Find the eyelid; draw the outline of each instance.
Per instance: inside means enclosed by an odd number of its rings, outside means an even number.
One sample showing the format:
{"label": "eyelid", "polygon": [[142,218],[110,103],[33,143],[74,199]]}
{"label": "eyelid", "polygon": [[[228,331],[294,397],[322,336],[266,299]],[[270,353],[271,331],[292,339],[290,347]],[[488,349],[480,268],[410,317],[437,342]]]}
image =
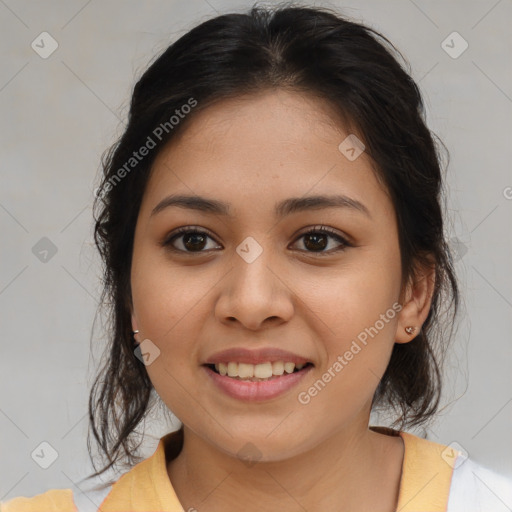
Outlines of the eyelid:
{"label": "eyelid", "polygon": [[348,235],[336,229],[323,224],[318,224],[313,226],[309,226],[299,231],[297,235],[295,236],[295,240],[306,234],[313,232],[318,232],[327,234],[335,238],[341,239],[346,245],[354,245],[352,238]]}
{"label": "eyelid", "polygon": [[[171,245],[171,241],[175,238],[177,238],[181,235],[187,234],[191,232],[198,232],[202,234],[205,234],[213,240],[220,245],[215,236],[212,232],[205,228],[200,226],[190,225],[186,226],[183,226],[174,230],[170,233],[166,235],[161,243],[161,245],[165,247]],[[184,251],[178,250],[178,252],[186,252]],[[193,253],[190,250],[189,253]],[[198,251],[201,252],[206,252],[204,251]]]}

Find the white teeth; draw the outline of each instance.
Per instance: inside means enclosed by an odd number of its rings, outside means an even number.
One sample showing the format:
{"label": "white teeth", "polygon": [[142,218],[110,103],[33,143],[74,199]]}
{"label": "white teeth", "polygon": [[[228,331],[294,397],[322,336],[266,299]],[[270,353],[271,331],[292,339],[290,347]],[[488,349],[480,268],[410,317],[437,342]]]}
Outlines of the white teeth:
{"label": "white teeth", "polygon": [[[254,375],[255,371],[255,366],[251,364],[239,363],[238,366],[238,376],[241,378],[251,378],[256,375]],[[255,376],[259,377],[259,374]]]}
{"label": "white teeth", "polygon": [[284,368],[285,372],[290,373],[292,373],[293,372],[295,368],[295,364],[292,362],[288,362],[284,363]]}
{"label": "white teeth", "polygon": [[244,379],[267,379],[273,376],[282,376],[285,372],[289,374],[293,373],[296,367],[300,371],[306,364],[296,364],[292,362],[277,361],[275,362],[268,362],[255,365],[251,364],[232,362],[215,364],[215,368],[220,375]]}
{"label": "white teeth", "polygon": [[229,378],[230,377],[237,377],[238,375],[238,364],[235,362],[229,362],[227,366],[227,370]]}
{"label": "white teeth", "polygon": [[259,378],[268,378],[272,376],[272,364],[269,362],[265,363],[256,365],[253,366],[254,370],[254,377]]}
{"label": "white teeth", "polygon": [[284,363],[280,361],[276,362],[273,362],[272,365],[272,374],[278,376],[283,375],[284,371]]}

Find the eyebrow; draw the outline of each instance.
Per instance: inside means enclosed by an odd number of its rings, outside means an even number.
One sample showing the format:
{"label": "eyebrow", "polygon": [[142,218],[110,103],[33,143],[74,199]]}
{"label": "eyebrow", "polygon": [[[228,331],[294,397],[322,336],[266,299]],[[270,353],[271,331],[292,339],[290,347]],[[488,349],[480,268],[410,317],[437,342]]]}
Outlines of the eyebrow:
{"label": "eyebrow", "polygon": [[[315,196],[310,196],[286,199],[276,204],[274,212],[276,218],[282,218],[288,215],[298,212],[328,208],[347,208],[362,213],[371,218],[371,215],[367,207],[359,201],[344,195],[317,195]],[[219,201],[214,199],[210,199],[195,195],[170,195],[158,203],[151,212],[150,216],[155,215],[165,209],[173,206],[198,211],[205,213],[226,216],[231,216],[230,209],[230,204]]]}

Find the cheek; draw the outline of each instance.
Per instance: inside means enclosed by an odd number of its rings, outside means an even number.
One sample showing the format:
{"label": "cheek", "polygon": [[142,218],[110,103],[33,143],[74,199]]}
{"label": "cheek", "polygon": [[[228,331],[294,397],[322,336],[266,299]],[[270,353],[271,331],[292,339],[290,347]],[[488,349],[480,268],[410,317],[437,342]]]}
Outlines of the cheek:
{"label": "cheek", "polygon": [[202,322],[190,321],[199,315],[200,299],[204,294],[191,281],[190,277],[172,266],[140,251],[134,258],[131,276],[133,306],[137,316],[139,328],[145,339],[149,339],[157,348],[151,348],[158,354],[145,368],[156,391],[169,408],[180,418],[190,405],[190,392],[193,381],[193,372],[196,364],[195,341],[198,336],[194,331]]}
{"label": "cheek", "polygon": [[174,265],[162,255],[155,256],[148,251],[142,250],[134,254],[134,262],[131,275],[131,280],[133,303],[140,327],[145,336],[153,340],[157,343],[171,343],[176,340],[183,344],[183,336],[182,331],[186,325],[190,326],[190,318],[198,315],[201,309],[201,301],[207,298],[208,291],[213,288],[215,281],[209,273],[194,266]]}
{"label": "cheek", "polygon": [[300,279],[296,279],[293,289],[305,306],[304,315],[309,311],[309,318],[319,326],[323,325],[322,332],[326,335],[326,339],[345,340],[355,337],[366,328],[374,325],[383,314],[389,313],[384,326],[379,322],[380,329],[387,335],[391,331],[390,324],[396,323],[396,312],[392,307],[399,299],[401,274],[400,264],[395,255],[369,249],[368,251],[360,251],[336,269],[330,268],[324,269],[320,272],[301,273]]}
{"label": "cheek", "polygon": [[304,301],[303,317],[309,324],[309,329],[322,340],[318,345],[323,351],[322,370],[326,372],[320,380],[327,384],[324,399],[333,399],[335,404],[343,396],[345,401],[354,405],[364,399],[370,398],[387,366],[395,340],[396,326],[400,307],[397,301],[399,296],[400,268],[392,249],[388,252],[359,251],[356,260],[339,267],[336,271],[314,276],[305,273],[295,289]]}
{"label": "cheek", "polygon": [[299,397],[300,404],[306,404],[310,413],[322,415],[327,407],[335,423],[344,422],[354,415],[370,402],[389,362],[394,343],[396,329],[397,313],[388,293],[366,293],[350,287],[348,281],[344,281],[344,292],[330,295],[315,320],[314,331],[322,340],[323,359],[318,373],[300,388],[303,394]]}

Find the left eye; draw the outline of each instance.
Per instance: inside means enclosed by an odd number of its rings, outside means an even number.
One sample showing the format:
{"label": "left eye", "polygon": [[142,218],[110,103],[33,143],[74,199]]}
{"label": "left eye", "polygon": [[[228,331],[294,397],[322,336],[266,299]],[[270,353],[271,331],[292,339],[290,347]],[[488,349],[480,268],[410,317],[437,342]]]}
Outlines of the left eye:
{"label": "left eye", "polygon": [[[330,253],[342,250],[351,245],[346,239],[332,229],[323,226],[319,226],[303,233],[295,240],[297,241],[304,238],[304,245],[307,249],[306,252],[321,253]],[[179,252],[186,252],[190,253],[199,252],[205,252],[208,238],[215,240],[208,232],[192,228],[181,228],[162,243],[163,246]],[[337,248],[326,251],[325,250],[329,244],[328,239],[336,240],[341,245]],[[175,241],[179,241],[183,248],[176,247]]]}
{"label": "left eye", "polygon": [[[306,252],[326,253],[330,253],[343,250],[350,245],[346,239],[330,228],[322,226],[318,226],[300,235],[298,240],[305,237],[304,244],[307,248],[312,250]],[[340,246],[337,248],[326,251],[324,249],[327,247],[329,238],[339,242]]]}

